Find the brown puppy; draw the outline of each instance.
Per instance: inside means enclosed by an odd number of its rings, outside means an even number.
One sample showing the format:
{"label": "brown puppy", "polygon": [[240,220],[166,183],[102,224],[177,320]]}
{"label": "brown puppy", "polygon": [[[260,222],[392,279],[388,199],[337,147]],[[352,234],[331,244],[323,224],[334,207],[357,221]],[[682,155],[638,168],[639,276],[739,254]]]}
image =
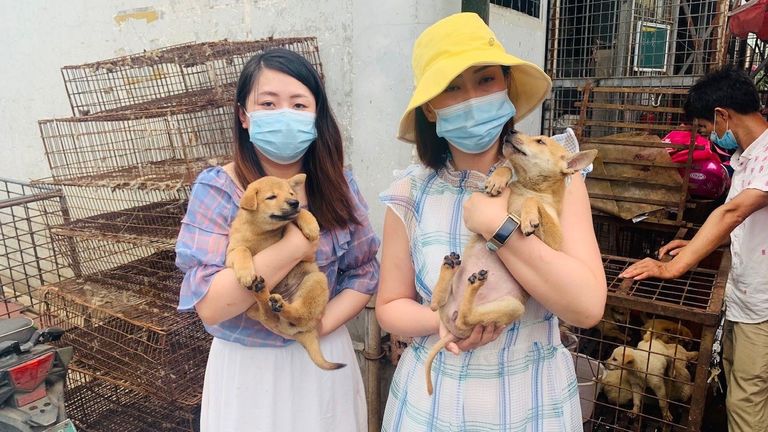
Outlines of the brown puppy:
{"label": "brown puppy", "polygon": [[690,341],[692,338],[692,332],[680,322],[676,322],[664,319],[655,318],[647,321],[643,324],[644,333],[643,340],[650,341],[651,336],[668,344],[675,344],[680,342]]}
{"label": "brown puppy", "polygon": [[606,305],[602,320],[596,327],[601,333],[604,338],[609,338],[621,341],[622,344],[626,344],[629,338],[625,331],[622,331],[621,328],[626,329],[629,324],[629,309],[611,305]]}
{"label": "brown puppy", "polygon": [[329,291],[326,275],[319,270],[315,262],[300,262],[270,291],[265,289],[263,277],[257,277],[252,260],[254,255],[281,239],[287,223],[295,223],[310,242],[319,238],[319,226],[314,216],[307,210],[301,209],[294,189],[304,183],[307,175],[299,174],[288,180],[267,176],[260,178],[248,186],[240,202],[240,208],[232,224],[226,258],[226,265],[232,268],[240,284],[254,292],[257,300],[247,312],[248,317],[259,321],[270,330],[286,338],[297,340],[307,351],[311,359],[321,368],[329,370],[341,368],[345,364],[328,362],[321,352],[316,327],[328,301]]}
{"label": "brown puppy", "polygon": [[[449,342],[467,338],[476,325],[494,325],[498,328],[507,326],[523,314],[528,295],[508,271],[496,254],[488,250],[481,236],[476,235],[471,239],[463,252],[466,262],[462,265],[458,254],[452,253],[444,258],[438,281],[433,290],[431,309],[439,311],[440,319],[450,333],[433,346],[425,363],[428,393],[432,395],[431,366],[435,356]],[[498,167],[487,181],[485,187],[486,193],[493,196],[498,195],[507,186],[512,189],[508,204],[508,212],[520,217],[522,232],[526,235],[534,234],[556,251],[561,248],[562,238],[559,217],[566,186],[566,178],[589,165],[597,154],[597,150],[588,150],[571,155],[551,137],[542,136],[532,137],[518,133],[509,136],[504,140],[503,152],[506,159],[505,166]],[[511,183],[513,168],[517,178]]]}

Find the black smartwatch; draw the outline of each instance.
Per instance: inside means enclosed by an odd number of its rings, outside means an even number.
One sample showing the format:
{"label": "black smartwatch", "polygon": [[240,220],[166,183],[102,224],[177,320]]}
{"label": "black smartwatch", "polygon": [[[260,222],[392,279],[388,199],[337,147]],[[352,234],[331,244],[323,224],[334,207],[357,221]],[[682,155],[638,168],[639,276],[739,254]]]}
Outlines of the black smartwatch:
{"label": "black smartwatch", "polygon": [[516,215],[508,214],[507,216],[491,238],[487,241],[486,246],[489,250],[495,252],[502,247],[513,233],[517,230],[520,225],[520,220]]}

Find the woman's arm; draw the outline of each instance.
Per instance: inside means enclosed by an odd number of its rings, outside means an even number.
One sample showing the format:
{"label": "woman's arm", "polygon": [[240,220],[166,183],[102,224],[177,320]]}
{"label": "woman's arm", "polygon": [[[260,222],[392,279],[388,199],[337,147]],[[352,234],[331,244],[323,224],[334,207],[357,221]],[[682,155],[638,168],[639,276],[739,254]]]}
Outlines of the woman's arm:
{"label": "woman's arm", "polygon": [[340,293],[330,300],[326,307],[325,311],[318,328],[318,332],[320,336],[324,336],[333,332],[353,318],[363,309],[370,299],[371,295],[349,289],[345,289]]}
{"label": "woman's arm", "polygon": [[[266,289],[271,289],[287,275],[289,271],[301,261],[314,256],[317,246],[317,242],[310,242],[293,223],[287,225],[284,237],[279,241],[260,252],[253,257],[253,263],[257,275],[262,276],[265,280]],[[194,307],[203,322],[207,325],[214,325],[243,313],[255,303],[255,298],[251,292],[238,283],[231,268],[225,268],[218,272],[213,279],[207,293]]]}
{"label": "woman's arm", "polygon": [[[607,293],[606,281],[600,253],[594,233],[589,202],[585,184],[580,175],[574,175],[565,193],[561,222],[563,234],[563,246],[561,251],[555,251],[533,235],[526,237],[518,229],[498,252],[499,257],[528,293],[549,310],[568,323],[586,328],[596,325],[602,317]],[[464,212],[465,223],[471,231],[481,234],[488,240],[506,216],[506,205],[510,190],[506,190],[500,197],[488,197],[481,193],[476,193],[465,203]]]}
{"label": "woman's arm", "polygon": [[404,225],[392,209],[387,208],[384,222],[381,261],[381,272],[375,310],[377,318],[381,326],[385,331],[402,336],[410,337],[434,334],[438,332],[439,322],[437,313],[432,311],[427,305],[422,305],[416,301],[416,289],[414,283],[414,272],[407,233]]}

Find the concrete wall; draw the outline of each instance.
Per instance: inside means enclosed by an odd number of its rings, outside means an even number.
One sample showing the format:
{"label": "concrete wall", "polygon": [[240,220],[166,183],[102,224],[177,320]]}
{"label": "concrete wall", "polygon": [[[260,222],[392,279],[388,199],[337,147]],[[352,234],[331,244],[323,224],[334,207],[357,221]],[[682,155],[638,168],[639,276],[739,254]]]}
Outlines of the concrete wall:
{"label": "concrete wall", "polygon": [[[353,165],[371,207],[371,220],[377,228],[381,226],[384,210],[375,196],[390,183],[392,171],[410,163],[412,147],[394,139],[398,121],[412,89],[410,62],[412,44],[421,31],[436,20],[460,10],[460,0],[409,1],[339,0],[306,1],[294,0],[174,0],[154,1],[124,0],[105,2],[74,0],[64,2],[0,0],[0,143],[0,176],[19,179],[40,178],[50,175],[36,123],[38,119],[71,116],[60,70],[61,66],[79,64],[190,41],[258,39],[268,37],[317,35],[331,101],[346,139],[348,162]],[[491,25],[508,51],[543,66],[545,47],[545,24],[543,19],[536,19],[509,9],[491,5]],[[533,114],[519,126],[523,131],[536,132],[539,128],[540,111]]]}

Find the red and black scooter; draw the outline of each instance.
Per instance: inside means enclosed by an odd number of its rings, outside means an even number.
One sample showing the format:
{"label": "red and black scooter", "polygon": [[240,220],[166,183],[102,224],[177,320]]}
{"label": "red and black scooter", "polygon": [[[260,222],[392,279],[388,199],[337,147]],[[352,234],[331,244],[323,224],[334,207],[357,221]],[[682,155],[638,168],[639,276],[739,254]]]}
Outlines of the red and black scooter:
{"label": "red and black scooter", "polygon": [[0,432],[74,432],[75,428],[67,417],[64,402],[64,387],[67,371],[67,366],[72,357],[72,347],[59,348],[48,344],[61,338],[64,330],[54,327],[41,330],[36,328],[33,321],[25,316],[0,320]]}

